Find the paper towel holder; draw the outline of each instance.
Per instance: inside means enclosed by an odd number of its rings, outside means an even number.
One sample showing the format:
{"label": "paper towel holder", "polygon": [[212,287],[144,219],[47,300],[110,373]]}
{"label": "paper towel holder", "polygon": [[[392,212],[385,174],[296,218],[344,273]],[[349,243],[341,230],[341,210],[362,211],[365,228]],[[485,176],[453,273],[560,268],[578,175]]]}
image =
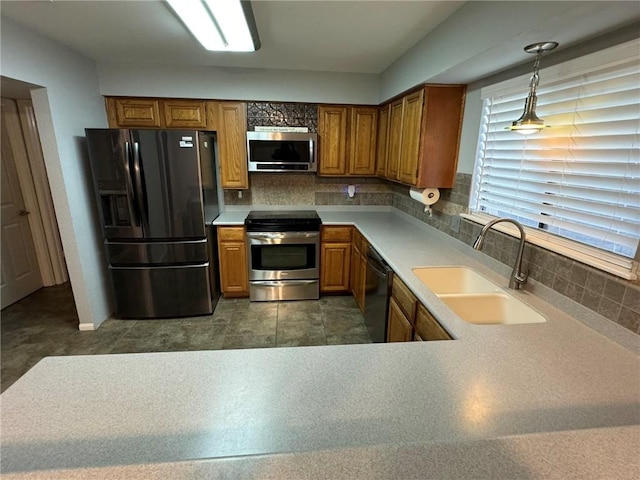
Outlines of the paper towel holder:
{"label": "paper towel holder", "polygon": [[409,196],[413,199],[425,205],[424,212],[429,214],[430,218],[432,215],[432,211],[431,206],[439,200],[440,196],[440,192],[438,188],[421,188],[411,187],[409,191]]}

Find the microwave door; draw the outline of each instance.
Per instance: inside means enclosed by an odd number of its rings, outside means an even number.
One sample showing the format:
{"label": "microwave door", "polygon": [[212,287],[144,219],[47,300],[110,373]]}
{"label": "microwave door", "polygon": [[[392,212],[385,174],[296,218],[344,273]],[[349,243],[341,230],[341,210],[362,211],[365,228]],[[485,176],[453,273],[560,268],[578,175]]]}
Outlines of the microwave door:
{"label": "microwave door", "polygon": [[135,130],[133,134],[137,180],[140,192],[141,222],[144,227],[144,236],[148,239],[189,239],[205,237],[204,217],[199,153],[198,132],[192,131]]}
{"label": "microwave door", "polygon": [[106,239],[133,238],[142,238],[143,234],[135,191],[133,173],[133,143],[129,130],[117,129],[86,129],[86,134],[89,157],[95,193],[98,206],[103,233]]}

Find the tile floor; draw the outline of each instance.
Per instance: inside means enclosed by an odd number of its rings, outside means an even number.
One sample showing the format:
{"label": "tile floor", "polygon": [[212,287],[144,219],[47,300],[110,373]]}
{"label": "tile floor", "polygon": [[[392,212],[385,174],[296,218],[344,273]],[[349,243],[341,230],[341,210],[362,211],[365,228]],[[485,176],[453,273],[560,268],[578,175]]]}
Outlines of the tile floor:
{"label": "tile floor", "polygon": [[160,320],[107,320],[95,331],[81,331],[77,330],[78,320],[70,287],[66,285],[44,288],[3,310],[0,317],[1,349],[1,392],[6,389],[41,359],[46,356],[67,355],[82,355],[224,349],[277,347],[367,343],[371,342],[360,311],[351,296],[335,296],[323,297],[318,301],[250,303],[247,299],[220,299],[213,316]]}

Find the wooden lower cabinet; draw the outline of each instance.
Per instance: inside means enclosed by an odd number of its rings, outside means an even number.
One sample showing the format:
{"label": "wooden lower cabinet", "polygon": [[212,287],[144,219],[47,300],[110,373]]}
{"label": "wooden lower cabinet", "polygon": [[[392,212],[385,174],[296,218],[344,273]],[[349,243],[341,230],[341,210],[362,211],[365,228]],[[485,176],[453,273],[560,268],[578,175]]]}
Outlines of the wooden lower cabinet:
{"label": "wooden lower cabinet", "polygon": [[248,264],[245,231],[244,227],[228,227],[220,226],[218,229],[218,245],[220,269],[220,281],[222,293],[226,297],[247,297],[249,294],[248,275]]}
{"label": "wooden lower cabinet", "polygon": [[326,293],[343,293],[349,291],[350,281],[351,247],[351,243],[328,243],[321,246],[321,268],[320,291]]}
{"label": "wooden lower cabinet", "polygon": [[445,340],[451,340],[452,338],[422,304],[418,304],[416,314],[415,329],[415,333],[417,337],[424,341]]}
{"label": "wooden lower cabinet", "polygon": [[354,229],[353,233],[351,269],[351,291],[360,310],[364,313],[365,303],[365,299],[367,267],[367,263],[366,254],[368,246],[367,242],[357,229]]}
{"label": "wooden lower cabinet", "polygon": [[420,303],[409,289],[398,277],[394,275],[392,291],[392,296],[390,300],[387,329],[387,342],[451,340],[452,338],[427,310],[425,306]]}
{"label": "wooden lower cabinet", "polygon": [[387,342],[408,342],[412,340],[413,330],[413,326],[404,314],[393,296],[390,300],[388,317],[387,338]]}
{"label": "wooden lower cabinet", "polygon": [[352,227],[348,226],[327,226],[323,225],[321,229],[320,274],[320,293],[346,293],[350,291],[351,262],[352,250]]}

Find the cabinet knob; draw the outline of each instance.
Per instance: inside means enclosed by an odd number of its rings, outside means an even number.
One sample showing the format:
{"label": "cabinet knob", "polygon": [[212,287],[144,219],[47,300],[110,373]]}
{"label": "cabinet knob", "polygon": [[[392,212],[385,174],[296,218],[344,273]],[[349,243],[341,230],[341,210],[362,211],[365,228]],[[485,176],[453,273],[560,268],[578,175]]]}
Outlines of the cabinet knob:
{"label": "cabinet knob", "polygon": [[22,216],[26,216],[30,214],[30,212],[26,210],[23,209],[19,211],[19,215]]}

